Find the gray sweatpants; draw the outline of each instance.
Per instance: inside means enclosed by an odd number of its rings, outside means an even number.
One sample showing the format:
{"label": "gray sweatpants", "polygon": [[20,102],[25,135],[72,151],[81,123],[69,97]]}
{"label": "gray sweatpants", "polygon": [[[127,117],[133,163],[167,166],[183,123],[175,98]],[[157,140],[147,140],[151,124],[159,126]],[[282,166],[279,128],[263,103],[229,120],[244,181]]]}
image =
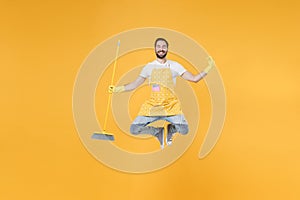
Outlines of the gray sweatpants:
{"label": "gray sweatpants", "polygon": [[189,129],[188,124],[183,114],[179,115],[167,116],[137,116],[131,125],[130,130],[131,133],[135,135],[142,134],[149,134],[154,135],[158,133],[163,128],[159,127],[147,126],[151,123],[160,120],[164,120],[169,122],[168,129],[168,133],[169,133],[173,134],[177,132],[184,135],[188,133]]}

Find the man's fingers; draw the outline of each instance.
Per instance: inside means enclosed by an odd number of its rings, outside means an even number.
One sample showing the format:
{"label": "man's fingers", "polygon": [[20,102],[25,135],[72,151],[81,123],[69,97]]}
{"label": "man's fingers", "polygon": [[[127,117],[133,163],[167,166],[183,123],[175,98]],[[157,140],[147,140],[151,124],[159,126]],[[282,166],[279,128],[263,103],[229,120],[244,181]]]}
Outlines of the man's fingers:
{"label": "man's fingers", "polygon": [[209,55],[208,60],[209,65],[214,66],[215,64],[215,63],[212,57],[210,56]]}

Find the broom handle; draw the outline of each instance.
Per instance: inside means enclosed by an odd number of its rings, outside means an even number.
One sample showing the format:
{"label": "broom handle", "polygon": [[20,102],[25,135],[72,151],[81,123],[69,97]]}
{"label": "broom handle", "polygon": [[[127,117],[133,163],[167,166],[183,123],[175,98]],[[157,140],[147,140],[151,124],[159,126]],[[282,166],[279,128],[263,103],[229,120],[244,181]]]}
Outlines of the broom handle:
{"label": "broom handle", "polygon": [[[114,79],[116,68],[117,60],[119,52],[120,42],[120,40],[118,40],[117,48],[116,53],[115,59],[114,62],[113,71],[111,80],[111,84],[109,85],[113,85]],[[111,99],[112,93],[109,93],[107,104],[106,112],[105,114],[104,129],[103,131],[105,132],[106,130],[107,121],[109,110]]]}

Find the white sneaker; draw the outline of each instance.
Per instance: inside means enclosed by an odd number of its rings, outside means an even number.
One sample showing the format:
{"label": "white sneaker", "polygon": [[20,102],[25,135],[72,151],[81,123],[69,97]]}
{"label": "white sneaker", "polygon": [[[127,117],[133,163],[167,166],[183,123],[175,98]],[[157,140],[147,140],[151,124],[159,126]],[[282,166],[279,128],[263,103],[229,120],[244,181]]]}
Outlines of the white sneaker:
{"label": "white sneaker", "polygon": [[166,139],[166,143],[169,147],[172,143],[172,139],[173,135],[172,133],[168,133]]}
{"label": "white sneaker", "polygon": [[168,132],[166,138],[166,143],[168,146],[172,144],[172,141],[174,133],[171,132],[174,132],[170,130],[172,127],[171,128],[172,124],[169,124],[167,128]]}

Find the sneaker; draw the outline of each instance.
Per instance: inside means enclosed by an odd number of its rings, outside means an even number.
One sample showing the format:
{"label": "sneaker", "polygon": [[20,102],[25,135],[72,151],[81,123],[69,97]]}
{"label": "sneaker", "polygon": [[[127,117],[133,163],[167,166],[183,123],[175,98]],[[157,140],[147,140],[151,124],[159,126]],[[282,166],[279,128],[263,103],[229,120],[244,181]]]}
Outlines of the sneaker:
{"label": "sneaker", "polygon": [[166,139],[166,143],[169,147],[172,143],[172,139],[173,135],[172,133],[168,133]]}
{"label": "sneaker", "polygon": [[167,128],[168,131],[166,139],[166,143],[168,146],[172,144],[172,140],[174,133],[174,131],[170,129],[174,128],[173,127],[172,123],[171,125],[170,123]]}
{"label": "sneaker", "polygon": [[160,131],[159,132],[155,134],[155,136],[158,140],[160,144],[161,149],[165,148],[164,147],[164,129],[162,128],[158,130]]}

